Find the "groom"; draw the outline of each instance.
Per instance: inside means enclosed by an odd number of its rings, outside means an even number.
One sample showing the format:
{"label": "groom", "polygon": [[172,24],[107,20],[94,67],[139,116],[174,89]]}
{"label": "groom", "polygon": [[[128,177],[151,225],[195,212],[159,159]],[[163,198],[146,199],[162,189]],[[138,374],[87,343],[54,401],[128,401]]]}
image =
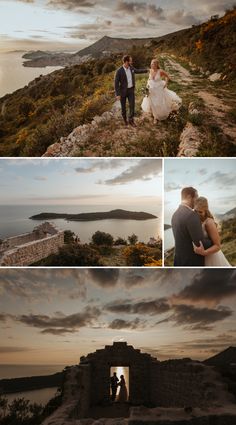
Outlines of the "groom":
{"label": "groom", "polygon": [[193,243],[198,246],[202,243],[205,249],[209,248],[212,244],[211,240],[204,237],[200,218],[197,212],[193,210],[195,201],[198,197],[198,193],[196,189],[192,187],[186,187],[182,189],[181,196],[181,203],[179,207],[172,216],[172,226],[175,242],[175,247],[174,266],[204,266],[204,256],[196,254],[193,249]]}
{"label": "groom", "polygon": [[[134,122],[135,106],[135,74],[147,73],[148,69],[139,69],[133,68],[132,57],[126,54],[123,58],[123,64],[117,71],[115,77],[115,92],[117,100],[120,100],[121,104],[122,114],[123,119],[126,126],[129,124],[134,127],[136,127]],[[129,120],[127,120],[126,103],[127,98],[129,103]]]}

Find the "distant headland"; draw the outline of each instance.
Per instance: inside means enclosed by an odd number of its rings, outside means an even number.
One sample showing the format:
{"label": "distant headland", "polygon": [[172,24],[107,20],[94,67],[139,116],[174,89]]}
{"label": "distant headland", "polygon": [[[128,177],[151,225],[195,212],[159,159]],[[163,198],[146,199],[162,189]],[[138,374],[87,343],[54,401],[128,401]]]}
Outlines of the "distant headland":
{"label": "distant headland", "polygon": [[154,215],[146,212],[127,211],[122,209],[117,209],[106,212],[97,212],[83,213],[75,214],[59,213],[55,213],[45,212],[31,216],[30,219],[35,220],[48,220],[61,219],[65,219],[69,221],[93,221],[109,219],[133,220],[144,220],[155,219],[158,217]]}

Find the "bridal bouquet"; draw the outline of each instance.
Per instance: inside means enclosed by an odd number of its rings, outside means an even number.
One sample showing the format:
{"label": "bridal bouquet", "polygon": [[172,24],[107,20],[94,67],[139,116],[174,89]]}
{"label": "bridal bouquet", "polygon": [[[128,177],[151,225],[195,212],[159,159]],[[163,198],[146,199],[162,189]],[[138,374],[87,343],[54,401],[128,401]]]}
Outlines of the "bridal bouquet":
{"label": "bridal bouquet", "polygon": [[149,87],[147,86],[143,87],[142,87],[141,91],[143,95],[149,96]]}

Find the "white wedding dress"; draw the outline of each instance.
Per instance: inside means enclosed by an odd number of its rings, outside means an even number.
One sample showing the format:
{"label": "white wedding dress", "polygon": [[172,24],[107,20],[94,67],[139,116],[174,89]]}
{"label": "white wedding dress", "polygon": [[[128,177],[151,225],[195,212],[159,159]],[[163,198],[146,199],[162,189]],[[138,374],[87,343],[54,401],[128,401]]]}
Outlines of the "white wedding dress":
{"label": "white wedding dress", "polygon": [[158,70],[153,80],[150,76],[148,80],[147,86],[149,90],[149,95],[145,96],[142,102],[141,106],[143,111],[147,113],[152,113],[153,117],[158,120],[163,120],[167,119],[172,111],[178,111],[182,104],[182,100],[175,92],[168,89],[168,88],[164,87],[166,83],[162,79],[160,74],[161,70]]}
{"label": "white wedding dress", "polygon": [[[231,265],[229,263],[221,250],[218,251],[218,252],[205,256],[205,266],[208,267],[231,267]],[[209,236],[206,229],[206,224],[207,220],[211,220],[213,219],[207,218],[202,224],[203,231],[204,235],[204,237],[209,238]]]}

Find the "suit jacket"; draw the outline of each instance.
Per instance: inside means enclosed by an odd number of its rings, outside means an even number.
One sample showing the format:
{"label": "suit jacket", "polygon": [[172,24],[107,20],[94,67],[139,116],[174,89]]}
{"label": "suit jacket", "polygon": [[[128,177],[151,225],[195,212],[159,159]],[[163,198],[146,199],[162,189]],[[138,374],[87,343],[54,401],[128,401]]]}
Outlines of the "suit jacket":
{"label": "suit jacket", "polygon": [[[126,73],[123,66],[121,66],[117,71],[115,77],[115,92],[116,96],[119,96],[124,97],[127,95],[128,83]],[[142,74],[148,72],[148,70],[146,69],[137,69],[131,66],[130,67],[130,68],[132,76],[133,87],[135,87],[135,74]]]}
{"label": "suit jacket", "polygon": [[199,247],[199,241],[201,241],[206,249],[212,246],[212,242],[204,237],[201,223],[199,215],[194,211],[184,205],[180,205],[172,217],[172,228],[174,236],[175,242],[175,247],[174,266],[204,266],[204,256],[198,255],[194,253],[192,242]]}

